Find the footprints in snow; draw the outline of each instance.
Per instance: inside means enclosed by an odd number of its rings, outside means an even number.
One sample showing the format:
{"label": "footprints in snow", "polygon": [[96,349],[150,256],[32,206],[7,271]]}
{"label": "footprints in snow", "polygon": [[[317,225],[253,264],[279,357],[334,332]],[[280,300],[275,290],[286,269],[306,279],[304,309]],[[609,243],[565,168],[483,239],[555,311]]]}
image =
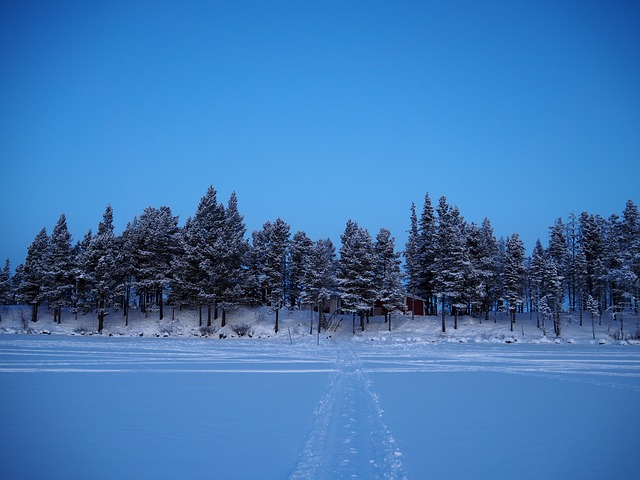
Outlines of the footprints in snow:
{"label": "footprints in snow", "polygon": [[295,470],[290,479],[327,479],[352,478],[403,479],[407,478],[401,460],[402,454],[383,419],[383,411],[373,390],[372,383],[366,376],[354,351],[346,346],[337,351],[336,370],[331,379],[328,391],[321,401],[315,413],[315,424],[307,439]]}

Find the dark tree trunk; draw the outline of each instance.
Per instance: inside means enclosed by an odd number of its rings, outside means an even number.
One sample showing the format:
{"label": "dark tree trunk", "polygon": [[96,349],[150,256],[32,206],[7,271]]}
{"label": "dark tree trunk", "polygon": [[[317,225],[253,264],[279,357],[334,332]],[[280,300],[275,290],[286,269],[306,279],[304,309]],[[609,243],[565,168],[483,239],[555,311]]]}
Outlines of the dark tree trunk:
{"label": "dark tree trunk", "polygon": [[279,309],[278,307],[275,311],[275,332],[277,335],[279,328]]}
{"label": "dark tree trunk", "polygon": [[224,308],[222,308],[222,312],[221,327],[225,327],[226,325],[226,309]]}
{"label": "dark tree trunk", "polygon": [[126,326],[128,326],[129,314],[130,291],[130,285],[128,284],[127,283],[125,297],[124,306],[123,311],[124,309],[125,325]]}
{"label": "dark tree trunk", "polygon": [[445,297],[443,294],[442,299],[441,311],[442,323],[442,333],[444,333],[446,332],[445,313]]}
{"label": "dark tree trunk", "polygon": [[159,308],[159,319],[163,321],[164,316],[163,301],[163,296],[162,291],[163,293],[163,287],[159,287],[157,292]]}
{"label": "dark tree trunk", "polygon": [[140,308],[141,312],[146,314],[146,295],[144,291],[143,290],[140,294],[140,301],[139,299],[140,304]]}
{"label": "dark tree trunk", "polygon": [[129,305],[130,297],[130,287],[128,283],[127,283],[125,287],[125,291],[123,309],[123,314],[126,319],[126,325],[128,322]]}
{"label": "dark tree trunk", "polygon": [[207,309],[207,326],[210,327],[211,327],[212,323],[212,308],[211,304],[208,304]]}
{"label": "dark tree trunk", "polygon": [[202,317],[202,307],[203,306],[199,305],[199,327],[202,327],[202,322],[203,324]]}
{"label": "dark tree trunk", "polygon": [[311,307],[310,324],[310,334],[313,334],[313,304]]}
{"label": "dark tree trunk", "polygon": [[624,340],[624,323],[622,311],[619,316],[620,316],[620,326],[621,340]]}

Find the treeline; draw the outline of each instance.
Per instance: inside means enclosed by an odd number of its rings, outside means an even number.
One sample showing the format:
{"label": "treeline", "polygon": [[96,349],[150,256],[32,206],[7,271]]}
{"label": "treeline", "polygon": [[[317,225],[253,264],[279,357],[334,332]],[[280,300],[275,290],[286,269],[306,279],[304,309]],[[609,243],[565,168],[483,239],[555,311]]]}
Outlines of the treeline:
{"label": "treeline", "polygon": [[599,318],[606,309],[617,314],[631,308],[637,315],[640,283],[640,223],[637,206],[629,199],[621,217],[613,213],[608,219],[584,212],[579,215],[570,214],[566,222],[560,217],[549,230],[547,248],[538,239],[531,256],[526,257],[524,246],[517,233],[505,238],[496,239],[489,220],[485,219],[480,225],[465,222],[457,207],[451,207],[443,196],[434,208],[427,193],[420,218],[412,204],[409,236],[405,251],[408,290],[426,298],[428,314],[437,315],[439,301],[442,315],[442,330],[445,331],[445,310],[454,315],[471,314],[489,319],[489,311],[505,310],[510,313],[512,331],[517,312],[535,312],[539,328],[546,334],[546,321],[552,321],[555,334],[560,336],[563,311],[577,312],[582,327],[584,312]]}
{"label": "treeline", "polygon": [[427,193],[420,218],[412,204],[408,239],[404,252],[405,266],[402,272],[400,253],[389,230],[382,228],[375,238],[351,219],[341,236],[339,255],[330,239],[311,240],[302,230],[291,235],[290,226],[281,219],[267,222],[249,238],[234,192],[226,205],[218,201],[216,190],[210,186],[193,215],[181,227],[169,207],[147,208],[118,235],[114,233],[112,208],[108,205],[94,235],[91,230],[74,245],[63,213],[49,236],[43,228],[29,246],[25,262],[11,275],[8,259],[0,275],[0,303],[31,305],[31,320],[37,322],[40,307],[47,306],[56,322],[61,323],[63,309],[71,309],[74,316],[96,311],[101,332],[108,313],[121,312],[127,325],[130,305],[136,305],[145,313],[156,309],[162,320],[165,308],[198,308],[201,327],[219,319],[223,327],[228,313],[241,305],[270,305],[275,311],[275,329],[277,333],[279,308],[311,306],[322,312],[332,297],[339,298],[341,311],[358,316],[362,330],[375,304],[387,315],[405,309],[405,294],[424,299],[428,315],[442,315],[442,330],[446,331],[445,314],[453,315],[456,329],[458,315],[468,314],[488,319],[490,311],[509,311],[513,329],[516,312],[536,312],[539,326],[546,333],[546,321],[552,321],[556,335],[560,335],[563,311],[579,311],[581,324],[584,311],[598,317],[606,310],[638,309],[640,265],[640,224],[637,207],[629,200],[621,218],[614,214],[607,219],[586,213],[557,220],[550,230],[547,248],[538,241],[531,256],[526,258],[523,244],[517,234],[497,239],[487,218],[481,225],[466,222],[458,210],[442,197],[435,209]]}

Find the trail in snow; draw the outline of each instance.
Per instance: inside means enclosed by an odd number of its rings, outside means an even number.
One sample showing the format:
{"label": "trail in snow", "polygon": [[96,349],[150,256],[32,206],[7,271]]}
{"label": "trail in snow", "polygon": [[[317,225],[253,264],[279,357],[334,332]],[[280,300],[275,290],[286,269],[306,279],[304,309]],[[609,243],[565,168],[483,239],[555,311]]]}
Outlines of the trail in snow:
{"label": "trail in snow", "polygon": [[322,399],[316,412],[315,424],[308,437],[296,467],[290,478],[294,480],[305,479],[408,479],[401,460],[402,454],[383,419],[383,412],[371,381],[364,372],[356,354],[349,345],[344,344],[339,346],[337,353],[336,370],[331,379],[328,391]]}

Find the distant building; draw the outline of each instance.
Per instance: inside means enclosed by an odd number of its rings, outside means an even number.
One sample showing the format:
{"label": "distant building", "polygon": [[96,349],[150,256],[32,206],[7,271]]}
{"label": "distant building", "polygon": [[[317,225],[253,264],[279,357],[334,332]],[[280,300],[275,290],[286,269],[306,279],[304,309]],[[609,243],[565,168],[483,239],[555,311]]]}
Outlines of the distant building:
{"label": "distant building", "polygon": [[408,313],[413,313],[413,315],[421,316],[425,315],[425,308],[426,300],[422,298],[415,296],[416,295],[405,294],[405,302]]}

